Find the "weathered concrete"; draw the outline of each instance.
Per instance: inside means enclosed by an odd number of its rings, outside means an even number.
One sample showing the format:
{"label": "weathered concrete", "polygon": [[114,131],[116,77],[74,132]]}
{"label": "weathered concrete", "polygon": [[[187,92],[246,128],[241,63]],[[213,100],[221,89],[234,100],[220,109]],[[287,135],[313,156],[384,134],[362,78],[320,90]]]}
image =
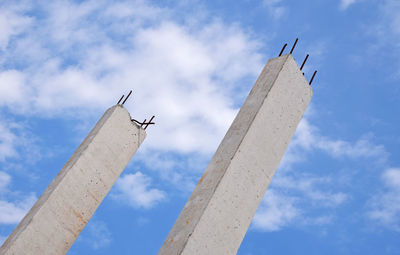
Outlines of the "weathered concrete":
{"label": "weathered concrete", "polygon": [[65,254],[71,246],[124,169],[146,136],[145,131],[137,125],[131,122],[129,113],[121,106],[117,105],[108,109],[73,155],[35,204],[0,249],[0,254],[32,254],[36,255],[55,254]]}
{"label": "weathered concrete", "polygon": [[269,61],[260,75],[250,93],[212,159],[160,250],[158,255],[236,254],[259,204],[299,122],[312,97],[312,90],[291,55],[285,55]]}

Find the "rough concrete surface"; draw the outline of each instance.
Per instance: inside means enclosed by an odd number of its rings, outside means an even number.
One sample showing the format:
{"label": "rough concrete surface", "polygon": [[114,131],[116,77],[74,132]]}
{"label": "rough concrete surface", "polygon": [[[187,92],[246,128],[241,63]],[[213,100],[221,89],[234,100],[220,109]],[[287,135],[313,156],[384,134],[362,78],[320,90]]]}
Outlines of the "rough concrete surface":
{"label": "rough concrete surface", "polygon": [[0,254],[32,254],[36,255],[55,254],[65,254],[69,249],[122,172],[146,136],[145,131],[131,121],[129,113],[120,105],[116,105],[107,110],[99,121],[52,182],[5,242],[0,249]]}
{"label": "rough concrete surface", "polygon": [[213,255],[236,254],[259,204],[263,197],[274,173],[311,99],[313,93],[311,88],[291,55],[286,55],[270,60],[264,68],[251,91],[216,152],[181,213],[158,254],[163,255],[199,255],[209,254]]}

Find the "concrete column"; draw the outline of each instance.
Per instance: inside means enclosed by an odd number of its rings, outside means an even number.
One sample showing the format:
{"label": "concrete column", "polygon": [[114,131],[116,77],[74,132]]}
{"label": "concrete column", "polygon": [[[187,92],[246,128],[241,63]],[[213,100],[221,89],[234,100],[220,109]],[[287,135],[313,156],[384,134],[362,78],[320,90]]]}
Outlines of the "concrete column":
{"label": "concrete column", "polygon": [[0,249],[0,254],[13,254],[17,255],[28,254],[40,255],[51,254],[65,254],[71,246],[124,169],[146,136],[145,131],[137,125],[132,122],[129,113],[121,105],[116,105],[107,110],[99,121],[52,182],[5,242]]}
{"label": "concrete column", "polygon": [[198,183],[158,254],[163,255],[173,255],[236,254],[259,204],[263,197],[274,173],[311,99],[313,93],[311,88],[291,55],[285,55],[270,60],[263,70],[204,173]]}

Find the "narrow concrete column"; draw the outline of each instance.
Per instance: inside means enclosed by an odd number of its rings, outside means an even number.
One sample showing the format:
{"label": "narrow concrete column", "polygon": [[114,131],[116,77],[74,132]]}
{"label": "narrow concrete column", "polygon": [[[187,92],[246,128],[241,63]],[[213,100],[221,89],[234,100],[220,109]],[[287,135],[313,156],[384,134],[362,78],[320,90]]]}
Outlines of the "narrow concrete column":
{"label": "narrow concrete column", "polygon": [[198,183],[158,254],[163,255],[173,255],[236,254],[259,204],[263,197],[274,173],[312,97],[312,90],[296,63],[291,55],[285,55],[269,61],[263,70],[204,173]]}
{"label": "narrow concrete column", "polygon": [[121,105],[116,105],[107,110],[99,121],[52,182],[5,242],[0,249],[0,254],[10,254],[20,255],[24,254],[45,255],[65,254],[71,246],[124,169],[146,136],[145,131],[137,125],[132,122],[129,113]]}

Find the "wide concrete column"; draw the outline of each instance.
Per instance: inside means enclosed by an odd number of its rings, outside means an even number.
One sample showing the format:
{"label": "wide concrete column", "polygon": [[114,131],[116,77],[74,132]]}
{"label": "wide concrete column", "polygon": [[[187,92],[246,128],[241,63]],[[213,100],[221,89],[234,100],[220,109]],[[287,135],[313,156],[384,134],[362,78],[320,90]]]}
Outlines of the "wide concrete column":
{"label": "wide concrete column", "polygon": [[146,136],[145,131],[139,126],[132,122],[129,114],[120,104],[109,108],[52,182],[5,242],[0,249],[0,254],[13,254],[17,255],[30,254],[38,255],[51,254],[65,254],[69,249],[122,172]]}
{"label": "wide concrete column", "polygon": [[311,88],[291,55],[285,55],[270,60],[263,70],[204,173],[198,183],[158,254],[163,255],[173,255],[236,254],[259,204],[263,197],[274,173],[311,99],[313,93]]}

